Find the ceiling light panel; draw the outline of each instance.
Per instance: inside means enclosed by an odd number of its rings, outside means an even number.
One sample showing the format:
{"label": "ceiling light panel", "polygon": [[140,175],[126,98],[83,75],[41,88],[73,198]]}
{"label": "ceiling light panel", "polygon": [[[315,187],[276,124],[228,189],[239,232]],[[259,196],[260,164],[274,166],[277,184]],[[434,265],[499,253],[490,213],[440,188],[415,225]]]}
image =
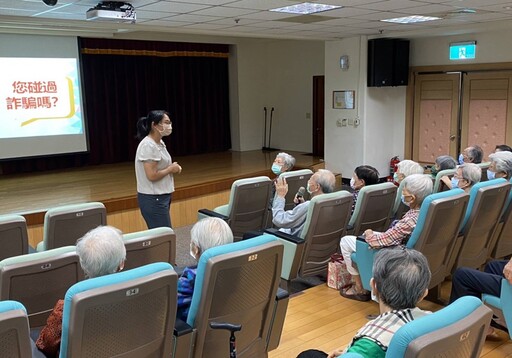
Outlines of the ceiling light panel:
{"label": "ceiling light panel", "polygon": [[441,18],[439,17],[429,16],[413,15],[412,16],[400,17],[397,18],[383,19],[379,21],[385,22],[401,24],[407,24],[418,23],[422,22],[440,20]]}
{"label": "ceiling light panel", "polygon": [[332,5],[317,3],[310,3],[307,2],[299,4],[278,8],[270,9],[270,11],[275,12],[280,12],[294,14],[304,15],[317,13],[342,8],[338,5]]}

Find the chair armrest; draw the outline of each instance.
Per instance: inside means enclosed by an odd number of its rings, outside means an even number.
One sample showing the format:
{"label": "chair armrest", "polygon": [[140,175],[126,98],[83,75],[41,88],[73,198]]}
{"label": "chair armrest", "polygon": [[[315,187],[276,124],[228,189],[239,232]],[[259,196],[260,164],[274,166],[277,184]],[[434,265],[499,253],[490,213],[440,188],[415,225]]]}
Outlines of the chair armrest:
{"label": "chair armrest", "polygon": [[174,335],[178,337],[188,334],[193,332],[193,328],[184,321],[178,318],[177,318],[175,322],[174,331]]}
{"label": "chair armrest", "polygon": [[276,293],[276,298],[277,302],[279,300],[285,299],[289,297],[289,293],[288,291],[283,289],[279,287]]}
{"label": "chair armrest", "polygon": [[371,248],[365,240],[363,236],[358,236],[356,240],[356,251],[352,255],[352,260],[357,266],[363,286],[367,290],[371,290],[370,284],[370,280],[373,274],[372,270],[373,266],[374,255],[378,250]]}
{"label": "chair armrest", "polygon": [[193,347],[194,338],[195,334],[194,329],[185,322],[180,319],[176,319],[174,330],[173,338],[172,357],[190,357]]}
{"label": "chair armrest", "polygon": [[199,216],[201,214],[207,216],[220,218],[226,221],[230,218],[229,217],[222,214],[216,212],[212,210],[206,209],[202,209],[198,210],[198,212]]}
{"label": "chair armrest", "polygon": [[300,267],[305,246],[305,240],[298,237],[281,232],[275,228],[271,228],[264,231],[277,237],[278,239],[284,246],[282,270],[281,271],[281,278],[285,280],[285,281],[289,281],[296,278]]}
{"label": "chair armrest", "polygon": [[268,233],[273,235],[277,237],[291,242],[297,244],[303,244],[305,240],[299,237],[282,232],[277,229],[273,228],[267,228],[269,229],[265,229],[265,233]]}
{"label": "chair armrest", "polygon": [[288,305],[289,301],[289,295],[288,291],[278,288],[276,294],[276,298],[274,303],[272,319],[268,336],[267,343],[267,347],[266,352],[276,349],[279,345],[283,329]]}

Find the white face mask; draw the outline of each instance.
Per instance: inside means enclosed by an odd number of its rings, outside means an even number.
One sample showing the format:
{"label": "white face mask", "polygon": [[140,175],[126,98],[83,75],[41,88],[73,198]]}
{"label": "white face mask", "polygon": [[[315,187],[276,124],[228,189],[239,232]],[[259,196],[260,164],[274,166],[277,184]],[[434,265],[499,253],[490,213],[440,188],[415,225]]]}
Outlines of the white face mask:
{"label": "white face mask", "polygon": [[352,177],[350,181],[350,187],[355,190],[355,179]]}
{"label": "white face mask", "polygon": [[161,132],[157,127],[157,129],[161,136],[169,136],[172,132],[172,124],[162,124],[160,125],[164,128],[163,129]]}

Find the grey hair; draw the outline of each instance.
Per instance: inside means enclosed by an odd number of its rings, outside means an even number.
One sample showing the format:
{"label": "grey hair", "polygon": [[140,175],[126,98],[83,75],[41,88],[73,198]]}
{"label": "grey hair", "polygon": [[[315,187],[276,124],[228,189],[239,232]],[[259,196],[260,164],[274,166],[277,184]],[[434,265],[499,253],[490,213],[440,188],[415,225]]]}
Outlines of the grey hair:
{"label": "grey hair", "polygon": [[415,250],[402,247],[380,249],[375,256],[373,268],[373,278],[379,295],[379,299],[385,304],[393,309],[398,310],[409,308],[414,308],[422,298],[430,283],[431,275],[428,262],[426,258],[422,253]]}
{"label": "grey hair", "polygon": [[406,177],[413,174],[422,174],[424,173],[424,169],[421,165],[414,161],[410,160],[402,160],[402,161],[398,163],[397,168],[398,166],[398,171],[404,175]]}
{"label": "grey hair", "polygon": [[199,250],[200,255],[201,254],[208,249],[214,247],[230,243],[232,243],[234,239],[232,231],[228,224],[222,219],[214,217],[208,217],[210,218],[205,218],[197,222],[191,229],[191,244],[196,245]]}
{"label": "grey hair", "polygon": [[506,151],[500,151],[489,155],[489,159],[493,162],[495,163],[496,171],[498,172],[502,172],[506,174],[506,178],[509,179],[512,177],[512,152]]}
{"label": "grey hair", "polygon": [[421,174],[412,174],[404,179],[403,188],[409,190],[410,194],[415,196],[417,204],[421,204],[428,195],[432,194],[433,188],[433,183],[431,178],[429,175]]}
{"label": "grey hair", "polygon": [[117,272],[120,266],[126,258],[126,249],[123,240],[121,231],[114,227],[110,226],[100,226],[91,230],[78,240],[76,244],[76,251],[79,257],[80,264],[86,275],[90,278],[97,277]]}
{"label": "grey hair", "polygon": [[473,163],[478,164],[482,162],[483,156],[483,150],[480,146],[476,145],[474,145],[472,146],[467,148],[468,150],[468,155],[471,159],[471,163]]}
{"label": "grey hair", "polygon": [[317,184],[321,187],[322,193],[330,193],[334,191],[335,183],[336,180],[334,174],[330,171],[326,169],[318,169],[316,173],[314,174],[318,174],[316,180]]}
{"label": "grey hair", "polygon": [[435,161],[435,162],[439,167],[439,171],[444,170],[450,169],[454,169],[457,167],[457,163],[455,159],[452,157],[448,155],[441,155],[443,156],[438,156]]}
{"label": "grey hair", "polygon": [[294,166],[296,161],[294,157],[287,153],[283,152],[276,154],[276,158],[281,158],[284,162],[284,164],[288,170],[292,169]]}
{"label": "grey hair", "polygon": [[469,182],[471,186],[481,181],[481,169],[477,164],[471,163],[466,163],[459,166],[462,170],[462,178]]}

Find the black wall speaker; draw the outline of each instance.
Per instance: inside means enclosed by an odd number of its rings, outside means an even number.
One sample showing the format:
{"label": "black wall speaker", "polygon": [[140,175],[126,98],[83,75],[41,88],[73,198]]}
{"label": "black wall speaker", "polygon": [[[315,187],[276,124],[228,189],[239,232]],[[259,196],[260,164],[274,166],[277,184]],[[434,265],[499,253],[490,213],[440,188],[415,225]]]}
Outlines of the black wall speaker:
{"label": "black wall speaker", "polygon": [[368,41],[368,62],[367,83],[368,87],[399,86],[408,85],[409,55],[409,40],[384,38],[382,39],[374,39]]}

